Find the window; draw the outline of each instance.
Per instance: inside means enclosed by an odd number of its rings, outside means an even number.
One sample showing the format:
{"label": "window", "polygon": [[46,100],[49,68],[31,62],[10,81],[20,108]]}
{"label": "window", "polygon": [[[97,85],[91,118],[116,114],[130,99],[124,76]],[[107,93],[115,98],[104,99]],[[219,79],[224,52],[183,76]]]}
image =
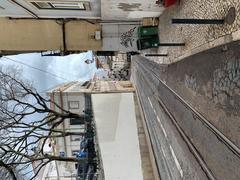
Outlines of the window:
{"label": "window", "polygon": [[69,101],[68,104],[69,109],[79,109],[79,101]]}
{"label": "window", "polygon": [[71,141],[79,141],[84,137],[81,135],[71,135],[70,137]]}
{"label": "window", "polygon": [[78,156],[80,151],[81,150],[73,150],[72,152],[72,156]]}
{"label": "window", "polygon": [[84,117],[80,117],[78,118],[71,118],[70,121],[70,125],[80,125],[84,124]]}
{"label": "window", "polygon": [[40,9],[51,9],[52,7],[50,3],[44,2],[33,2],[31,3]]}
{"label": "window", "polygon": [[90,10],[90,3],[85,1],[71,1],[67,2],[61,1],[45,1],[38,0],[34,1],[31,1],[31,5],[32,4],[39,9],[44,9],[61,10]]}

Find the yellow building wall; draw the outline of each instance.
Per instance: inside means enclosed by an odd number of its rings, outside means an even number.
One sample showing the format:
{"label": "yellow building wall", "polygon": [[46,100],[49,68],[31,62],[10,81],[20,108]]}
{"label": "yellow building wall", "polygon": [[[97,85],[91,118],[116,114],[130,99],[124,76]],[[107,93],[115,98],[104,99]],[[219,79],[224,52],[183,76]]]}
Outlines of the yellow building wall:
{"label": "yellow building wall", "polygon": [[100,50],[102,46],[102,41],[100,40],[95,40],[94,35],[95,35],[95,31],[99,31],[101,30],[101,26],[98,24],[92,24],[85,21],[71,21],[67,23],[66,22],[65,28],[66,26],[66,38],[67,50],[71,51],[80,50],[78,49],[85,50],[90,50],[88,49],[96,50]]}
{"label": "yellow building wall", "polygon": [[6,18],[0,18],[0,26],[1,24],[0,33],[0,50],[13,51],[33,51],[50,50],[54,50],[63,49],[62,36],[61,26],[56,23],[55,21],[49,20],[10,20]]}
{"label": "yellow building wall", "polygon": [[[0,18],[0,51],[35,51],[58,50],[64,50],[62,26],[61,23],[54,20],[43,20],[25,19],[11,20],[7,18]],[[71,21],[66,23],[65,28],[65,34],[66,50],[72,51],[76,50],[96,50],[101,49],[101,41],[98,41],[92,38],[96,30],[100,30],[100,24],[91,24],[85,21]]]}

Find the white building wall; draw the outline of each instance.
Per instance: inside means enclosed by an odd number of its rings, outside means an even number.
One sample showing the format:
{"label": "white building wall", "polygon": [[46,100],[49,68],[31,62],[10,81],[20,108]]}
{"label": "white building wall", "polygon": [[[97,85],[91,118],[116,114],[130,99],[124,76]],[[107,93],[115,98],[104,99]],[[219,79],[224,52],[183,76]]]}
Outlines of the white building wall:
{"label": "white building wall", "polygon": [[137,51],[137,43],[136,45],[137,39],[137,29],[139,26],[139,24],[132,25],[126,24],[103,24],[102,27],[102,41],[103,43],[102,50],[111,51],[121,51],[126,52],[133,51]]}
{"label": "white building wall", "polygon": [[[63,95],[63,102],[62,100],[63,105],[63,109],[71,111],[71,112],[79,114],[83,114],[84,106],[85,108],[84,96],[83,94],[78,96],[69,94],[68,95],[64,94],[66,95]],[[71,137],[66,137],[66,144],[64,143],[64,139],[62,138],[58,138],[57,142],[57,146],[59,150],[58,153],[61,151],[66,153],[66,157],[67,156],[71,156],[72,147],[74,147],[75,150],[77,145],[79,150],[79,142],[74,142],[73,144],[70,138]],[[83,126],[77,125],[70,125],[70,119],[67,119],[63,122],[65,126],[61,125],[57,128],[65,128],[66,130],[70,130],[75,132],[79,132],[82,131]],[[75,109],[70,109],[69,106],[69,102],[71,101],[75,101],[79,102],[79,108]],[[56,104],[61,105],[60,98],[59,94],[56,94],[54,100],[58,103]],[[65,152],[65,148],[66,146],[67,152]]]}
{"label": "white building wall", "polygon": [[110,94],[93,94],[92,97],[96,128],[100,150],[101,157],[103,164],[104,170],[105,180],[143,180],[141,161],[140,150],[137,129],[133,95],[132,93],[117,93],[113,94],[109,93]]}
{"label": "white building wall", "polygon": [[[85,102],[84,94],[75,95],[71,95],[71,93],[66,94],[68,95],[64,95],[63,106],[64,108],[69,110],[74,113],[81,114],[82,114],[84,109],[85,109],[85,104],[84,100]],[[74,101],[79,102],[79,108],[75,109],[73,109],[69,108],[69,103],[72,102],[76,102]]]}
{"label": "white building wall", "polygon": [[1,0],[0,3],[0,17],[33,17],[22,8],[18,6],[17,6],[13,3],[9,2],[11,1],[5,0]]}
{"label": "white building wall", "polygon": [[[80,83],[76,82],[66,89],[62,91],[61,96],[62,94],[62,101],[61,101],[61,97],[59,92],[55,92],[54,95],[54,99],[53,99],[57,104],[61,106],[61,102],[62,103],[64,109],[79,114],[83,114],[83,112],[82,112],[85,108],[85,101],[84,92],[80,92],[85,90],[85,87],[81,86],[82,83]],[[72,155],[72,151],[76,150],[80,150],[80,140],[76,141],[73,141],[70,136],[68,136],[64,138],[57,138],[56,141],[55,149],[56,151],[56,155],[59,155],[59,152],[64,152],[66,157],[71,157]],[[73,162],[61,162],[57,161],[56,163],[59,174],[59,180],[72,180],[75,176],[77,172],[77,169],[75,169],[75,163]],[[61,125],[57,128],[65,128],[66,131],[80,132],[84,132],[84,125],[70,125],[70,119],[67,119],[63,122],[65,126]],[[79,102],[79,106],[75,109],[71,109],[69,106],[69,101],[75,101]],[[58,91],[59,87],[55,89]],[[68,176],[68,178],[65,177]]]}
{"label": "white building wall", "polygon": [[126,0],[101,0],[101,10],[102,20],[138,20],[144,17],[159,17],[162,12],[163,12],[164,8],[159,6],[160,5],[156,5],[156,0],[130,0],[132,1]]}
{"label": "white building wall", "polygon": [[[39,9],[30,3],[30,2],[34,2],[34,0],[15,0],[19,3],[37,15],[38,17],[43,18],[74,18],[95,19],[100,19],[101,15],[100,1],[98,0],[49,0],[49,2],[54,1],[62,2],[61,1],[65,2],[70,1],[68,2],[75,1],[85,1],[90,2],[91,11],[75,10],[47,10]],[[0,3],[0,17],[32,17],[32,15],[22,8],[9,0],[1,0]],[[43,1],[48,1],[46,0],[45,0]]]}
{"label": "white building wall", "polygon": [[[85,101],[84,94],[75,95],[71,95],[71,93],[70,92],[66,92],[68,93],[63,96],[63,105],[64,109],[68,110],[74,113],[81,114],[83,114],[83,110],[85,109]],[[67,150],[66,155],[68,156],[72,156],[72,151],[75,150],[79,150],[80,146],[79,142],[72,143],[72,142],[69,135],[67,138],[66,136],[66,144]],[[65,126],[66,130],[70,130],[76,132],[80,132],[80,129],[82,129],[82,126],[80,125],[70,125],[70,119],[66,119],[65,124]],[[72,101],[77,102],[79,103],[79,107],[76,109],[72,109],[69,107],[69,103]]]}

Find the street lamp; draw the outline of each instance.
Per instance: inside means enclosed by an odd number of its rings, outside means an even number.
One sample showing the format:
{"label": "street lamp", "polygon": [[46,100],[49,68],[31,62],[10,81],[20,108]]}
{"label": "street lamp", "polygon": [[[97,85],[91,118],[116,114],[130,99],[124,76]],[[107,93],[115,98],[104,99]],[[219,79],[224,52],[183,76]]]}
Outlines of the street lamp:
{"label": "street lamp", "polygon": [[185,46],[185,43],[158,43],[157,46]]}

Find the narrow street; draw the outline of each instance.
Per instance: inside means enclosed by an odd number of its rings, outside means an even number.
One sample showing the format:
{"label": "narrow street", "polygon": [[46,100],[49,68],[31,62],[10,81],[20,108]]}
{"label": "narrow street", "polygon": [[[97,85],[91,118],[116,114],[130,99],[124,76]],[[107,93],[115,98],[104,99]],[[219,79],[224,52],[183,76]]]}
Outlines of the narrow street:
{"label": "narrow street", "polygon": [[[233,43],[225,47],[220,47],[188,58],[178,63],[167,66],[162,66],[149,60],[139,56],[134,57],[132,63],[132,76],[141,104],[151,141],[152,146],[154,153],[156,162],[161,179],[222,179],[233,180],[240,179],[240,175],[237,171],[240,167],[239,130],[239,114],[238,110],[239,102],[236,100],[239,98],[238,85],[234,83],[239,80],[239,60],[238,43]],[[220,77],[224,78],[224,82],[220,80],[220,86],[218,80]],[[218,94],[228,94],[226,97]]]}
{"label": "narrow street", "polygon": [[240,0],[136,0],[132,1],[118,0],[0,0],[0,7],[0,77],[0,180],[240,180]]}

